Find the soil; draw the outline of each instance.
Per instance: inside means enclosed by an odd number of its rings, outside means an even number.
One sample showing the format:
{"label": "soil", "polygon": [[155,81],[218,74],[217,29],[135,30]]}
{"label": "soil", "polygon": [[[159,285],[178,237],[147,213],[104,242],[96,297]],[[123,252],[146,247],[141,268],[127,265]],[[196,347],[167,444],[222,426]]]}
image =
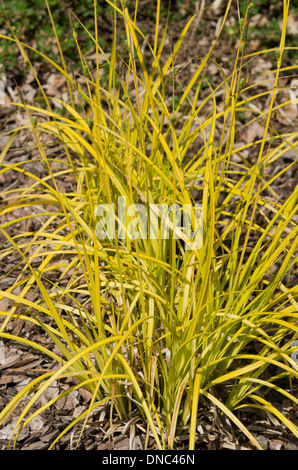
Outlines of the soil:
{"label": "soil", "polygon": [[[121,422],[114,415],[110,416],[110,407],[106,405],[91,414],[77,449],[119,450],[131,448],[144,449],[147,425],[139,416],[132,414],[129,422]],[[16,449],[45,450],[63,429],[86,408],[91,398],[86,390],[79,388],[33,419],[22,431],[16,444]],[[0,366],[0,410],[4,407],[23,387],[40,374],[56,368],[58,364],[24,345],[4,341],[5,359]],[[186,84],[197,56],[202,57],[207,53],[221,22],[227,1],[206,2],[199,24],[195,22],[176,59],[180,83]],[[202,400],[199,415],[197,449],[205,450],[224,449],[254,449],[245,436],[238,431],[228,419],[221,416],[215,408],[205,407]],[[253,414],[241,415],[242,420],[265,450],[298,450],[298,440],[276,419],[258,410]],[[22,74],[23,62],[19,54],[19,65],[14,70],[6,69],[5,88],[7,102],[14,100],[19,101],[19,88],[27,101],[37,97],[38,90],[32,73]],[[194,3],[189,0],[184,2],[175,2],[172,8],[176,11],[180,19],[169,24],[168,37],[165,43],[165,57],[171,53],[172,44],[178,37],[183,27],[201,2]],[[35,63],[35,69],[40,79],[47,87],[47,93],[61,98],[67,90],[64,80],[50,67],[41,63]],[[236,39],[225,30],[212,56],[228,71],[235,58],[237,47]],[[49,340],[40,328],[32,326],[21,320],[16,320],[9,325],[5,332],[18,335],[49,347]],[[297,165],[293,164],[275,183],[273,188],[280,198],[285,198],[293,192],[298,181]],[[18,138],[17,143],[6,159],[6,164],[36,158],[36,149],[29,148],[27,135],[23,131]],[[284,113],[276,116],[275,132],[293,132],[297,127],[298,110],[295,105],[284,108]],[[274,69],[274,53],[270,56],[261,54],[256,60],[247,64],[249,83],[255,83],[262,72]],[[294,79],[298,78],[298,66],[289,54],[283,64],[297,67],[280,75],[279,87],[283,89],[278,94],[277,101],[288,99],[287,90]],[[245,127],[239,118],[237,137],[239,144],[255,141],[262,136],[263,127],[257,120],[253,125]],[[288,418],[297,422],[298,407],[272,390],[268,392],[271,402]],[[0,107],[0,126],[3,131],[22,123],[22,114],[14,111],[8,104]],[[76,383],[74,379],[69,378],[53,384],[36,405],[41,407],[49,400]],[[264,29],[280,12],[280,3],[260,12],[252,20],[257,30],[261,24]],[[18,407],[0,430],[0,450],[6,449],[13,426],[24,405]],[[59,450],[75,449],[82,428],[80,424],[64,435],[55,448]],[[8,274],[18,260],[13,258],[0,265],[1,290],[6,289],[15,279]],[[145,13],[152,2],[140,0],[139,26],[154,31],[154,17]],[[297,160],[297,150],[293,149],[285,154],[274,164],[269,166],[265,171],[275,174],[286,165]],[[1,192],[20,184],[13,172],[0,175]],[[177,450],[187,449],[187,430],[180,428],[175,444]],[[100,18],[101,33],[105,36],[107,44],[111,41],[112,29],[107,20]],[[213,85],[220,81],[219,69],[211,62],[207,72]],[[260,49],[263,40],[253,33],[246,53]],[[298,384],[284,381],[280,385],[297,396]],[[229,23],[233,26],[237,15],[237,8],[232,6]],[[90,51],[87,58],[91,68],[96,65],[94,52]],[[262,109],[267,103],[261,98],[254,103]],[[298,284],[295,273],[288,281],[288,285]],[[7,137],[3,135],[0,145],[0,151],[6,145]],[[148,449],[156,448],[153,439],[149,438]],[[291,14],[291,24],[298,24],[296,15]],[[246,156],[254,163],[257,154],[252,154]],[[35,170],[43,177],[45,171],[41,167]],[[5,301],[1,300],[1,310],[5,310]],[[58,153],[60,149],[54,147],[49,151]],[[35,228],[26,226],[19,229],[31,230]],[[274,40],[271,47],[275,49],[278,45]],[[70,183],[64,180],[65,186]],[[164,22],[162,18],[161,31]]]}

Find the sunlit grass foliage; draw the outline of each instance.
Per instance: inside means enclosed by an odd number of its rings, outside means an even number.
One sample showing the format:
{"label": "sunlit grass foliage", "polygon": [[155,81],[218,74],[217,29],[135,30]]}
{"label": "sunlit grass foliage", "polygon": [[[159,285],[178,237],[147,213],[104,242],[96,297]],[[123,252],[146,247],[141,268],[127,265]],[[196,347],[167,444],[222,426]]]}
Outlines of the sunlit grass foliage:
{"label": "sunlit grass foliage", "polygon": [[[294,162],[272,176],[265,169],[290,149],[296,149],[298,132],[277,134],[272,123],[272,115],[289,102],[277,105],[275,99],[286,43],[286,23],[290,2],[284,0],[284,20],[273,73],[260,75],[260,83],[273,79],[273,90],[260,92],[258,84],[248,86],[245,64],[266,51],[246,55],[246,23],[253,10],[250,5],[240,23],[238,50],[229,74],[211,57],[218,40],[212,44],[208,54],[193,61],[197,66],[186,85],[180,82],[179,50],[188,33],[195,16],[185,25],[171,53],[164,52],[168,29],[159,32],[160,0],[156,7],[156,29],[149,42],[137,25],[137,1],[134,14],[129,14],[126,1],[106,3],[114,9],[113,23],[114,35],[111,55],[99,47],[95,2],[95,32],[83,30],[92,38],[98,59],[95,70],[91,70],[81,51],[77,31],[73,28],[85,84],[69,71],[63,58],[63,38],[57,39],[61,56],[60,65],[40,54],[67,81],[70,99],[57,105],[57,98],[48,96],[36,75],[41,97],[30,104],[23,97],[15,106],[27,115],[27,123],[7,132],[9,139],[1,155],[1,173],[14,172],[16,178],[23,176],[27,184],[3,192],[1,262],[14,253],[17,260],[15,282],[0,294],[11,303],[7,311],[2,311],[1,338],[5,341],[19,341],[52,358],[60,366],[35,378],[16,395],[0,414],[0,423],[5,423],[18,404],[23,403],[12,438],[16,442],[23,427],[62,397],[79,387],[87,388],[93,396],[84,412],[61,432],[50,448],[77,423],[86,423],[91,411],[108,402],[115,416],[124,421],[133,413],[141,418],[147,427],[147,440],[152,435],[159,449],[175,449],[175,438],[182,433],[188,435],[189,449],[195,448],[199,412],[214,406],[236,426],[257,449],[260,445],[242,420],[247,411],[262,410],[275,416],[298,437],[297,427],[262,392],[273,389],[297,405],[298,400],[291,392],[292,379],[298,377],[298,366],[291,357],[292,345],[298,331],[297,286],[287,286],[287,279],[297,259],[297,188],[287,199],[266,197],[272,185]],[[96,235],[96,209],[99,204],[116,204],[118,196],[124,196],[129,204],[203,204],[203,245],[195,250],[186,250],[183,241],[171,236],[167,239],[99,239]],[[27,161],[5,163],[20,130],[31,132],[41,156],[35,164],[44,166],[46,174],[27,169]],[[257,119],[264,127],[263,139],[238,147],[235,118],[237,112],[250,113],[250,123]],[[40,327],[55,345],[55,349],[7,332],[7,326],[17,318]],[[71,376],[78,382],[36,410],[33,405],[54,381]],[[12,27],[10,40],[20,49],[27,67],[35,74],[30,58],[33,49],[20,41]],[[218,67],[222,83],[215,86],[203,79],[211,62]],[[18,233],[16,223],[39,216],[39,229]],[[126,35],[126,55],[118,55],[118,25]],[[268,107],[259,112],[254,105],[254,99],[268,97]],[[48,155],[49,141],[63,149],[55,156]],[[254,163],[242,156],[245,150],[256,156]],[[28,207],[27,215],[5,218]],[[220,28],[219,36],[229,15],[230,1]],[[47,280],[49,271],[57,273],[52,282]],[[29,211],[34,205],[40,207],[40,214]],[[235,164],[232,157],[236,152],[241,161]],[[289,392],[281,385],[288,378]],[[99,64],[99,57],[104,57],[105,65]],[[278,137],[278,145],[271,144]]]}

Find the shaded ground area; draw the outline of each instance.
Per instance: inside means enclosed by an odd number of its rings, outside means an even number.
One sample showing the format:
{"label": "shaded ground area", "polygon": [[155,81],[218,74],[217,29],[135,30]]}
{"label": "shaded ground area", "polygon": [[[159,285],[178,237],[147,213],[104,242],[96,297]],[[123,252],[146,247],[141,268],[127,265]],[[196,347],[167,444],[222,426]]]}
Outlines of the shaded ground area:
{"label": "shaded ground area", "polygon": [[[200,21],[195,21],[178,55],[176,64],[179,69],[178,79],[184,86],[197,66],[195,59],[206,54],[219,29],[226,5],[225,1],[204,2],[178,1],[174,4],[165,47],[165,57],[171,53],[173,41],[177,39],[183,26],[200,5],[206,5],[199,15]],[[129,422],[121,422],[111,412],[109,403],[91,414],[79,445],[80,449],[143,449],[148,425],[132,412]],[[62,430],[88,406],[91,396],[86,390],[79,388],[34,419],[20,434],[16,449],[46,449]],[[57,364],[22,345],[6,342],[4,344],[4,359],[0,365],[0,410],[32,379],[49,370],[57,368]],[[203,398],[199,407],[199,421],[197,443],[197,449],[248,449],[252,447],[227,418],[220,415],[215,408],[205,407]],[[278,450],[283,449],[298,450],[298,442],[277,419],[257,411],[253,414],[249,412],[239,415],[247,427],[257,438],[264,449]],[[258,10],[251,20],[247,53],[266,47],[278,48],[278,37],[275,32],[282,14],[282,6],[280,2]],[[9,66],[4,78],[6,102],[20,101],[16,81],[26,100],[31,101],[39,95],[32,71],[23,72],[24,68],[21,54],[15,53],[16,61],[13,70]],[[218,61],[227,74],[231,73],[237,47],[237,9],[233,6],[223,35],[214,51],[213,58]],[[32,149],[33,141],[24,130],[18,137],[13,150],[6,156],[6,163],[33,160],[28,165],[29,169],[35,168],[39,177],[46,174],[41,165],[37,166],[38,150]],[[49,95],[64,99],[68,93],[65,80],[48,65],[36,61],[35,70]],[[285,198],[294,190],[297,181],[297,165],[293,165],[271,186],[275,193],[268,192],[268,199]],[[263,130],[262,122],[257,120],[249,126],[245,126],[246,115],[239,115],[236,122],[238,146],[261,139]],[[251,62],[247,61],[248,84],[260,83],[260,74],[275,68],[274,50],[272,54],[260,55]],[[14,320],[6,331],[50,347],[49,342],[41,329],[28,325],[22,320]],[[290,83],[298,77],[297,59],[294,53],[288,53],[283,65],[297,66],[281,74],[277,102],[288,100]],[[297,105],[288,105],[275,118],[275,132],[293,132],[297,127]],[[297,420],[298,407],[272,389],[266,396],[287,418]],[[154,28],[154,12],[149,1],[140,1],[139,27],[152,39]],[[14,110],[9,105],[0,107],[0,127],[7,130],[23,123],[24,114]],[[17,275],[15,255],[0,265],[1,289],[5,290]],[[35,406],[40,407],[76,382],[70,378],[53,384]],[[277,162],[267,167],[265,173],[275,175],[286,165],[297,160],[297,154],[294,149],[282,155]],[[5,449],[17,418],[26,404],[14,411],[14,416],[0,429],[0,449]],[[80,423],[73,431],[67,432],[57,445],[56,449],[74,449],[82,428]],[[14,172],[0,175],[0,191],[26,184],[25,176],[16,181]],[[108,48],[112,38],[112,25],[107,14],[99,18],[100,31]],[[209,93],[207,80],[214,86],[222,80],[217,66],[211,62],[205,77],[206,97]],[[186,449],[188,444],[187,429],[180,429],[176,442],[176,449]],[[289,42],[293,41],[298,23],[297,16],[291,12],[289,24]],[[297,382],[290,383],[284,380],[279,385],[297,396],[298,387]],[[91,70],[96,64],[94,51],[87,50],[87,59]],[[25,221],[19,224],[18,230],[34,230],[34,223]],[[266,109],[268,102],[264,96],[253,103],[260,109]],[[46,37],[45,42],[49,49],[57,53],[54,39]],[[253,165],[257,156],[254,151],[243,156]],[[297,276],[296,272],[287,279],[287,285],[297,285]],[[260,92],[272,89],[272,81],[267,80],[260,88]],[[48,150],[52,156],[59,154],[60,148],[52,147]],[[66,177],[61,181],[65,190],[72,184]],[[9,138],[2,135],[0,145],[2,151]],[[7,310],[10,302],[1,300],[1,310]],[[232,158],[236,168],[241,159],[235,154]],[[76,62],[69,58],[68,63],[76,72]],[[2,24],[2,34],[8,34],[6,26]],[[154,448],[154,442],[149,439],[148,448]],[[165,22],[165,17],[161,17],[161,31]],[[19,34],[26,34],[24,26]],[[34,45],[33,33],[29,31]],[[85,80],[78,77],[78,82]],[[16,217],[23,215],[16,213]]]}

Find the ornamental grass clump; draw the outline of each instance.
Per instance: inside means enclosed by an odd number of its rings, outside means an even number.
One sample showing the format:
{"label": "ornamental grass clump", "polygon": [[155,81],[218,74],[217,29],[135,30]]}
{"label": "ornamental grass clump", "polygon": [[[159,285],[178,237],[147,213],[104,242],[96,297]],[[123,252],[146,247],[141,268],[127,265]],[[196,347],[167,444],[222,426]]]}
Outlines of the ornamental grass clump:
{"label": "ornamental grass clump", "polygon": [[[0,413],[0,424],[6,423],[17,409],[18,417],[9,445],[15,445],[23,428],[36,416],[54,406],[59,399],[79,388],[89,390],[91,398],[84,410],[49,445],[53,449],[61,437],[80,424],[79,440],[92,413],[104,405],[109,406],[112,418],[128,422],[132,416],[138,417],[146,431],[145,447],[152,437],[159,449],[174,449],[178,436],[187,434],[189,449],[196,449],[198,418],[207,410],[217,408],[219,419],[227,418],[256,449],[262,447],[245,424],[246,413],[262,412],[273,415],[298,438],[298,426],[270,401],[270,390],[298,405],[292,386],[298,375],[298,367],[292,355],[298,331],[297,285],[286,284],[297,260],[297,189],[286,198],[277,197],[271,186],[295,161],[271,174],[265,170],[290,149],[296,151],[298,132],[280,134],[275,131],[273,115],[289,103],[275,104],[279,75],[292,69],[281,64],[286,44],[286,25],[290,2],[284,0],[284,17],[278,57],[273,69],[260,75],[260,83],[248,84],[246,64],[267,51],[246,54],[246,26],[253,11],[250,4],[241,23],[237,53],[229,74],[212,56],[229,13],[230,0],[219,31],[207,55],[195,57],[196,68],[185,85],[180,79],[184,64],[179,63],[179,49],[188,36],[195,14],[185,25],[171,53],[164,52],[168,27],[159,32],[160,1],[156,2],[156,29],[149,41],[138,27],[136,1],[134,14],[129,13],[127,2],[106,2],[114,9],[112,52],[106,53],[99,45],[96,1],[94,5],[94,35],[71,12],[71,23],[81,65],[81,74],[73,75],[66,66],[60,41],[46,0],[61,59],[59,64],[22,42],[13,28],[9,38],[19,49],[40,90],[40,98],[28,103],[23,97],[13,105],[23,111],[28,120],[19,127],[7,131],[8,140],[1,154],[1,174],[12,173],[25,183],[3,192],[1,263],[14,254],[16,261],[14,283],[0,293],[9,303],[8,311],[1,311],[0,338],[21,343],[53,359],[58,366],[34,378],[18,392]],[[69,98],[64,101],[48,95],[29,57],[33,51],[63,76],[68,86]],[[195,204],[201,207],[202,236],[200,243],[192,245],[183,226],[177,229],[173,215],[163,218],[160,206],[188,207],[190,224],[196,221]],[[32,168],[32,160],[7,163],[6,159],[20,131],[32,133],[39,155]],[[263,138],[238,146],[235,118],[237,112],[244,112],[264,127]],[[43,331],[50,341],[44,344],[9,332],[8,326],[18,318]],[[139,211],[146,210],[158,223],[156,233],[152,233],[150,222],[142,226],[142,218],[119,218],[119,200]],[[53,383],[71,377],[77,381],[37,408],[35,404]],[[97,62],[92,70],[80,47],[80,29],[93,40]],[[216,87],[209,79],[203,99],[201,94],[208,67],[211,63],[218,68],[221,79]],[[100,219],[99,207],[109,209],[114,218],[109,238],[103,234],[111,219]],[[35,220],[35,230],[18,231],[17,223]],[[126,32],[125,51],[119,54],[118,28]],[[267,98],[268,108],[260,110],[253,102],[262,97]],[[273,80],[272,91],[260,91],[258,85]],[[59,146],[59,154],[49,154],[49,144]],[[256,157],[254,162],[244,156],[246,150]],[[278,138],[278,145],[271,145],[272,137]],[[162,236],[160,220],[167,236]],[[232,159],[237,152],[238,164]]]}

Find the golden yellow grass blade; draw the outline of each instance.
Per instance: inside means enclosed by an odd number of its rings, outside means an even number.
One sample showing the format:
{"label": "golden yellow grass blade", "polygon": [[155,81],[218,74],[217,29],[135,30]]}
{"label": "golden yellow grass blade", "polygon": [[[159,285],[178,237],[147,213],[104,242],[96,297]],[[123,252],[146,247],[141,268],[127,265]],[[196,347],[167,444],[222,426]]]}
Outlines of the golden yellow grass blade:
{"label": "golden yellow grass blade", "polygon": [[293,434],[297,437],[298,437],[298,427],[288,419],[277,409],[269,402],[261,397],[257,395],[251,395],[251,398],[254,399],[264,405],[262,408],[269,411],[277,417],[283,422],[288,429],[290,429]]}

